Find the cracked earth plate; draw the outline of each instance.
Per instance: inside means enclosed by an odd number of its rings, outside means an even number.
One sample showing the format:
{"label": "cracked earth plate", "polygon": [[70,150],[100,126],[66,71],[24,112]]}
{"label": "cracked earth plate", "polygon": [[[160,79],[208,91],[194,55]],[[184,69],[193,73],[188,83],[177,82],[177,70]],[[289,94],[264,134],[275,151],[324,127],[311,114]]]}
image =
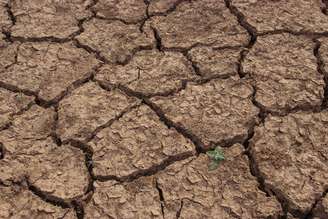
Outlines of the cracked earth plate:
{"label": "cracked earth plate", "polygon": [[305,113],[307,112],[292,113],[283,117],[273,116],[269,116],[263,125],[255,129],[255,133],[251,143],[251,153],[258,166],[259,174],[263,177],[265,185],[279,196],[285,199],[292,213],[304,216],[309,212],[316,200],[322,196],[328,186],[328,172],[327,174],[328,162],[327,156],[328,152],[328,137],[327,133],[328,127],[328,111],[318,113]]}

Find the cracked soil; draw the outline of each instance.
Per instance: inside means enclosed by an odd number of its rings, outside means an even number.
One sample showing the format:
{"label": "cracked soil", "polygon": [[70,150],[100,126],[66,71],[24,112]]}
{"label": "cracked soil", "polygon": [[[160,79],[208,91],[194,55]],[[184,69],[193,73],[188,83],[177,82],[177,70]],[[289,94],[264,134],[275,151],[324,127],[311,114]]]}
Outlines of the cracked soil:
{"label": "cracked soil", "polygon": [[[175,219],[328,219],[328,1],[323,0],[0,0],[0,219],[83,219],[146,219],[150,218]],[[205,152],[221,146],[226,159],[215,170],[209,171],[210,159]]]}

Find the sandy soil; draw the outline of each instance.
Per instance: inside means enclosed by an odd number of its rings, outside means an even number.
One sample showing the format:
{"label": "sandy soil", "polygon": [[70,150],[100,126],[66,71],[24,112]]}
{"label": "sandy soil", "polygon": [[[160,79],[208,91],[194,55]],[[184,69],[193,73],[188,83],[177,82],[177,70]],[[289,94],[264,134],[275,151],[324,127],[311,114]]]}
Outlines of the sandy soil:
{"label": "sandy soil", "polygon": [[[324,0],[85,0],[0,0],[0,218],[73,219],[146,219],[150,218],[173,219],[328,219],[328,2]],[[217,169],[209,171],[210,158],[205,153],[219,145],[226,156]]]}

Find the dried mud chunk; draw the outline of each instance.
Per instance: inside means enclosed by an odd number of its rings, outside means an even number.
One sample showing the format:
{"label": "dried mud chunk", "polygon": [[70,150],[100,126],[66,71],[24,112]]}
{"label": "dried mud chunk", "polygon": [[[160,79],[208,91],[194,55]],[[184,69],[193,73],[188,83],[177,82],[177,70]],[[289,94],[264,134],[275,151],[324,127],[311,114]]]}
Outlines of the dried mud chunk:
{"label": "dried mud chunk", "polygon": [[164,171],[158,174],[158,186],[163,193],[164,201],[164,215],[168,218],[174,218],[180,210],[180,218],[183,219],[193,218],[197,219],[206,218],[217,218],[224,219],[239,218],[248,219],[277,218],[282,214],[282,210],[278,201],[272,197],[267,197],[265,193],[259,190],[256,178],[251,175],[248,160],[241,145],[236,144],[231,147],[223,150],[226,156],[226,160],[220,163],[219,167],[213,171],[208,171],[209,158],[205,154],[201,154],[193,159],[186,163],[177,162]]}
{"label": "dried mud chunk", "polygon": [[255,134],[251,143],[251,152],[258,166],[260,174],[264,177],[265,183],[268,187],[273,189],[286,198],[289,206],[292,211],[307,214],[315,200],[320,197],[328,186],[328,174],[327,170],[328,166],[328,146],[328,111],[320,113],[296,113],[283,117],[269,116],[264,125],[255,129]]}
{"label": "dried mud chunk", "polygon": [[45,219],[56,219],[60,218],[67,219],[71,219],[76,218],[72,209],[64,209],[41,200],[38,196],[35,195],[26,188],[12,187],[0,187],[0,218],[5,219],[22,219],[26,218]]}
{"label": "dried mud chunk", "polygon": [[240,49],[222,49],[218,50],[208,47],[198,47],[191,49],[188,55],[199,70],[199,72],[203,77],[220,76],[224,77],[225,76],[236,75],[238,70],[238,65],[240,53]]}
{"label": "dried mud chunk", "polygon": [[30,104],[32,103],[34,98],[29,96],[27,96],[21,93],[16,93],[0,88],[0,129],[6,125],[12,119],[13,115],[19,112],[25,108]]}
{"label": "dried mud chunk", "polygon": [[83,86],[73,91],[71,95],[65,98],[60,102],[58,111],[59,117],[57,132],[58,132],[62,140],[73,139],[84,140],[90,137],[96,128],[104,125],[115,118],[130,107],[134,106],[138,102],[133,98],[128,97],[117,90],[114,90],[109,92],[102,89],[95,83],[88,83]]}
{"label": "dried mud chunk", "polygon": [[243,68],[245,73],[250,75],[255,81],[255,85],[257,89],[256,96],[256,101],[268,111],[280,112],[297,108],[314,108],[320,106],[323,98],[324,90],[324,83],[323,76],[317,70],[317,63],[316,58],[313,54],[314,44],[312,40],[299,36],[295,36],[288,34],[270,35],[269,36],[259,37],[256,43],[252,49],[247,55],[243,63]]}
{"label": "dried mud chunk", "polygon": [[89,0],[41,0],[37,1],[33,0],[14,0],[10,2],[11,9],[16,19],[16,23],[11,29],[11,34],[15,37],[38,38],[50,37],[63,38],[69,37],[79,31],[79,21],[91,16],[91,12],[85,8],[92,2]]}
{"label": "dried mud chunk", "polygon": [[16,62],[15,57],[17,53],[17,49],[18,45],[17,43],[10,43],[5,41],[4,39],[4,35],[0,33],[0,75],[4,73],[1,73],[7,68]]}
{"label": "dried mud chunk", "polygon": [[[29,142],[22,140],[16,140],[16,142],[11,142],[7,139],[4,138],[7,136],[0,136],[2,141],[3,139],[8,140],[3,142],[3,145],[5,149],[5,154],[4,158],[0,160],[0,181],[6,184],[10,185],[14,182],[20,182],[30,175],[31,171],[29,170],[35,166],[41,165],[38,159],[40,157],[49,155],[48,152],[57,146],[52,142],[51,137],[43,140],[34,140],[33,142]],[[17,136],[17,135],[13,137],[23,138],[21,136]],[[29,147],[26,149],[23,147]]]}
{"label": "dried mud chunk", "polygon": [[[88,185],[88,172],[86,168],[83,153],[78,149],[65,145],[59,147],[52,142],[50,138],[44,140],[34,141],[34,145],[24,155],[24,152],[17,151],[8,155],[7,151],[4,159],[0,160],[0,180],[7,184],[11,185],[11,182],[19,182],[27,177],[30,184],[47,194],[64,199],[72,199],[83,195],[87,189]],[[27,146],[24,141],[18,141],[17,144],[22,143]],[[3,143],[6,145],[7,141]]]}
{"label": "dried mud chunk", "polygon": [[[54,110],[51,108],[44,109],[34,104],[29,110],[25,112],[21,115],[14,116],[11,126],[7,129],[1,132],[0,133],[0,142],[7,142],[9,141],[15,144],[19,141],[24,141],[33,145],[33,141],[45,139],[51,134],[51,128],[54,122],[55,114]],[[20,149],[15,147],[13,149],[14,152],[17,149],[21,152],[24,150],[28,150],[28,147],[25,146]]]}
{"label": "dried mud chunk", "polygon": [[232,0],[232,4],[246,17],[247,22],[256,28],[260,33],[264,32],[282,30],[286,30],[298,32],[326,32],[328,28],[328,17],[321,12],[322,1],[316,0],[296,0],[276,1],[246,0]]}
{"label": "dried mud chunk", "polygon": [[126,114],[121,118],[113,123],[110,127],[105,129],[98,133],[91,145],[94,151],[93,159],[94,163],[94,171],[95,175],[114,175],[118,177],[122,177],[130,175],[137,171],[148,169],[159,164],[170,157],[175,156],[188,155],[192,155],[194,147],[190,141],[186,139],[174,129],[169,129],[164,125],[153,111],[147,106],[143,105]]}
{"label": "dried mud chunk", "polygon": [[146,95],[153,95],[161,93],[166,93],[171,91],[175,91],[182,87],[183,82],[196,76],[193,72],[191,65],[188,61],[181,53],[171,52],[160,53],[162,52],[152,51],[141,51],[136,54],[128,64],[123,66],[111,64],[103,66],[100,70],[99,74],[96,75],[96,79],[103,82],[108,82],[112,84],[122,84],[135,91],[140,92]]}
{"label": "dried mud chunk", "polygon": [[12,22],[9,15],[7,11],[6,4],[7,6],[8,2],[7,0],[0,0],[0,32],[3,31],[8,31],[9,27],[12,26]]}
{"label": "dried mud chunk", "polygon": [[197,0],[199,1],[184,2],[178,5],[177,8],[166,16],[153,17],[151,21],[151,26],[155,27],[162,41],[162,45],[167,48],[175,47],[182,48],[188,48],[198,44],[202,44],[211,45],[216,47],[227,46],[233,46],[246,44],[248,40],[248,34],[238,23],[236,18],[230,13],[228,8],[225,5],[224,1],[210,0]]}
{"label": "dried mud chunk", "polygon": [[37,93],[41,99],[48,101],[52,101],[57,99],[73,84],[90,76],[93,69],[98,63],[95,57],[82,49],[76,48],[70,43],[61,44],[44,42],[45,43],[25,43],[19,46],[19,50],[16,63],[12,65],[0,74],[0,80],[4,83],[16,86],[21,89],[28,90]]}
{"label": "dried mud chunk", "polygon": [[200,138],[201,141],[207,146],[213,144],[220,143],[225,144],[234,141],[242,141],[246,139],[249,128],[255,123],[258,110],[251,102],[251,98],[253,91],[251,87],[243,82],[239,82],[237,78],[232,78],[224,80],[212,80],[211,82],[201,85],[196,85],[188,84],[187,88],[173,96],[167,97],[157,97],[150,99],[161,108],[166,116],[175,123],[184,127]]}
{"label": "dried mud chunk", "polygon": [[323,61],[324,67],[324,69],[326,74],[327,80],[328,78],[328,40],[323,38],[324,39],[320,39],[321,44],[319,49],[320,55]]}
{"label": "dried mud chunk", "polygon": [[155,180],[151,177],[144,178],[144,177],[129,183],[119,184],[116,182],[99,182],[95,183],[95,192],[89,204],[85,208],[85,219],[102,218],[113,218],[136,219],[153,218],[151,219],[163,218],[161,210],[160,198],[155,186]]}
{"label": "dried mud chunk", "polygon": [[54,122],[55,112],[51,109],[44,109],[35,105],[21,115],[14,116],[11,126],[7,129],[0,132],[0,140],[5,150],[5,154],[4,159],[0,160],[0,181],[17,180],[23,175],[26,174],[27,169],[32,159],[37,155],[43,154],[47,152],[49,147],[53,145],[53,142],[48,138],[51,133],[51,128]]}
{"label": "dried mud chunk", "polygon": [[77,38],[80,43],[88,46],[95,50],[99,51],[101,55],[111,62],[116,64],[116,62],[123,63],[127,61],[134,53],[140,49],[147,48],[151,49],[154,45],[154,39],[151,33],[141,33],[138,26],[133,24],[125,24],[120,21],[114,21],[97,19],[93,19],[83,24],[85,31],[77,37]]}
{"label": "dried mud chunk", "polygon": [[44,192],[55,196],[64,199],[71,199],[83,195],[87,189],[88,185],[88,171],[85,165],[84,155],[81,150],[73,147],[69,145],[63,145],[60,147],[54,147],[50,148],[48,152],[44,154],[37,157],[30,165],[28,170],[29,174],[29,180],[33,186],[35,186]]}
{"label": "dried mud chunk", "polygon": [[173,9],[180,3],[184,1],[185,0],[150,0],[149,2],[149,6],[148,10],[150,15],[164,14],[165,13]]}
{"label": "dried mud chunk", "polygon": [[328,218],[328,197],[327,195],[321,199],[317,204],[314,210],[313,209],[314,219],[323,219]]}
{"label": "dried mud chunk", "polygon": [[129,23],[133,23],[141,21],[146,18],[146,5],[144,1],[145,0],[119,0],[121,1],[113,0],[100,0],[93,8],[96,13],[97,16],[108,19],[121,19]]}

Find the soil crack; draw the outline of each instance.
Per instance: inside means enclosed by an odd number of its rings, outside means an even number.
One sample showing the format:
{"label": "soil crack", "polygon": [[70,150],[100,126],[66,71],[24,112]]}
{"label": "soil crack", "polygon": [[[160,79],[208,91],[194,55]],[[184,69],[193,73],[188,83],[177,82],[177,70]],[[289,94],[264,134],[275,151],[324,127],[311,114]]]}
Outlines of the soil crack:
{"label": "soil crack", "polygon": [[161,207],[161,211],[162,213],[164,219],[165,217],[165,210],[164,212],[165,205],[165,201],[163,192],[159,185],[158,181],[156,179],[156,188],[158,192],[160,200]]}
{"label": "soil crack", "polygon": [[309,212],[305,215],[304,219],[312,219],[315,215],[314,216],[314,211],[317,206],[322,199],[325,198],[328,193],[328,189],[326,189],[322,194],[320,197],[318,197],[312,205],[312,206]]}
{"label": "soil crack", "polygon": [[176,219],[179,219],[181,215],[181,212],[183,208],[184,204],[184,200],[182,199],[180,202],[180,206],[178,212],[177,210]]}
{"label": "soil crack", "polygon": [[326,15],[328,15],[328,0],[321,0],[323,5],[322,9],[321,7],[322,13],[324,13]]}
{"label": "soil crack", "polygon": [[67,208],[71,208],[71,202],[44,192],[40,189],[31,184],[28,179],[24,180],[26,181],[28,188],[30,191],[44,201],[53,205],[58,206],[64,209]]}
{"label": "soil crack", "polygon": [[13,25],[17,24],[16,23],[16,18],[13,13],[12,11],[11,4],[11,0],[8,0],[7,4],[5,4],[6,12],[7,12],[10,19]]}
{"label": "soil crack", "polygon": [[315,46],[313,50],[314,56],[316,57],[317,61],[317,70],[322,76],[323,74],[325,84],[324,89],[324,95],[321,107],[322,110],[327,108],[328,106],[328,73],[326,72],[325,71],[325,64],[321,56],[320,52],[321,42],[315,39],[314,42],[315,42]]}
{"label": "soil crack", "polygon": [[295,31],[287,29],[282,29],[278,30],[266,31],[257,33],[257,37],[258,36],[275,35],[287,33],[292,35],[299,36],[305,36],[310,38],[327,37],[328,35],[328,31],[320,32],[302,31]]}
{"label": "soil crack", "polygon": [[161,38],[159,32],[156,28],[152,27],[151,28],[154,34],[154,37],[156,41],[156,47],[158,51],[163,51],[162,39]]}
{"label": "soil crack", "polygon": [[109,63],[109,62],[105,57],[101,55],[101,52],[96,50],[89,46],[81,43],[79,40],[75,39],[74,38],[73,42],[77,48],[79,48],[83,49],[89,53],[92,54],[94,54],[97,59],[104,63]]}
{"label": "soil crack", "polygon": [[245,150],[245,154],[248,158],[249,167],[251,175],[254,176],[259,185],[258,188],[262,191],[268,196],[270,197],[274,196],[280,204],[283,210],[284,215],[282,219],[287,219],[288,207],[286,200],[283,196],[279,196],[274,190],[275,189],[271,189],[266,186],[265,179],[262,175],[260,171],[257,163],[251,151],[251,148],[250,143],[252,139],[254,136],[256,127],[263,125],[268,115],[267,113],[261,105],[255,100],[257,90],[255,86],[253,86],[253,92],[251,100],[254,105],[259,109],[258,118],[259,118],[259,122],[258,124],[254,124],[248,131],[248,135],[246,140],[244,141],[242,145],[244,146]]}
{"label": "soil crack", "polygon": [[246,47],[250,48],[255,44],[257,36],[257,29],[247,22],[245,16],[232,4],[231,0],[225,0],[226,7],[230,10],[230,13],[234,15],[237,19],[238,23],[247,31],[250,36],[250,40],[248,46]]}
{"label": "soil crack", "polygon": [[175,11],[176,9],[181,3],[186,2],[191,2],[191,0],[178,0],[174,2],[174,5],[173,3],[171,7],[170,5],[170,8],[163,12],[156,12],[150,15],[150,17],[157,16],[166,16]]}
{"label": "soil crack", "polygon": [[126,176],[120,177],[118,177],[114,175],[109,175],[105,176],[97,175],[95,176],[95,180],[98,180],[103,182],[105,181],[114,180],[120,182],[131,182],[141,177],[154,175],[161,171],[166,169],[168,167],[176,162],[185,160],[193,156],[194,156],[193,152],[184,152],[179,154],[171,156],[165,159],[160,163],[150,167],[150,168],[139,170],[132,173]]}
{"label": "soil crack", "polygon": [[[195,145],[195,149],[197,152],[197,154],[204,153],[212,148],[217,147],[215,146],[219,145],[223,147],[229,147],[236,143],[242,143],[244,142],[243,137],[238,135],[233,137],[229,139],[223,139],[222,141],[216,142],[212,142],[208,145],[205,145],[200,138],[193,133],[189,130],[182,126],[174,122],[167,117],[161,108],[151,101],[148,96],[146,96],[141,93],[133,91],[130,89],[122,85],[120,85],[117,87],[129,96],[135,97],[139,99],[153,110],[164,124],[169,128],[173,128],[187,139],[189,139]],[[206,83],[210,80],[200,80],[199,83]],[[175,93],[170,93],[167,96],[173,95]],[[184,86],[183,89],[185,89],[187,85]]]}
{"label": "soil crack", "polygon": [[5,154],[5,150],[4,146],[0,141],[0,160],[4,158]]}
{"label": "soil crack", "polygon": [[17,86],[0,81],[0,87],[13,92],[16,93],[21,93],[27,96],[31,96],[35,98],[35,103],[41,107],[46,108],[52,107],[58,105],[58,103],[68,95],[74,90],[93,80],[95,74],[98,70],[102,64],[98,64],[89,74],[84,77],[72,82],[69,86],[68,85],[64,91],[63,91],[58,95],[52,99],[50,100],[46,100],[39,96],[39,92],[32,91],[27,89],[22,89]]}
{"label": "soil crack", "polygon": [[[318,199],[316,201],[313,205],[311,209],[308,213],[290,209],[290,202],[288,198],[278,189],[266,184],[266,179],[262,174],[257,163],[255,158],[252,152],[252,149],[250,143],[254,135],[256,127],[264,125],[266,119],[269,114],[273,115],[271,112],[267,112],[255,99],[256,93],[256,89],[253,85],[254,91],[252,97],[252,101],[255,106],[260,110],[258,115],[259,119],[259,124],[256,124],[249,129],[247,138],[243,145],[245,149],[245,155],[248,157],[250,169],[251,174],[255,177],[259,185],[259,189],[264,192],[265,192],[267,196],[274,197],[278,200],[283,210],[284,215],[279,218],[286,219],[288,213],[289,213],[298,218],[307,219],[311,218],[312,212],[318,202],[320,201],[321,197],[324,197],[328,190],[324,192],[322,196]],[[287,112],[287,115],[292,112]],[[280,116],[284,116],[286,115],[277,115]]]}

